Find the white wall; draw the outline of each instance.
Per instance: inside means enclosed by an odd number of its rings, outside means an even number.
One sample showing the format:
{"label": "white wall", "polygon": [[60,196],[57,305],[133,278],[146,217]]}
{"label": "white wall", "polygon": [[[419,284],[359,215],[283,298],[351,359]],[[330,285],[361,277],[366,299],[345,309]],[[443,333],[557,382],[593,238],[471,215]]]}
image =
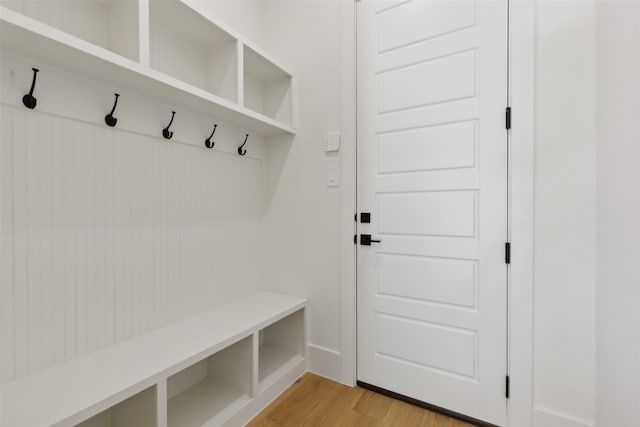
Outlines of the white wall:
{"label": "white wall", "polygon": [[595,238],[596,120],[595,65],[596,57],[595,6],[593,2],[537,2],[536,31],[535,108],[535,189],[534,242],[534,296],[533,413],[534,427],[593,425],[595,418],[595,275],[596,251]]}
{"label": "white wall", "polygon": [[[266,18],[268,51],[291,66],[298,79],[298,133],[295,138],[272,138],[268,145],[267,162],[268,174],[265,207],[266,256],[265,285],[270,289],[309,297],[311,307],[310,354],[310,369],[336,379],[341,379],[341,268],[344,258],[341,253],[343,240],[353,238],[342,233],[342,187],[328,189],[325,184],[325,168],[329,159],[342,160],[342,154],[324,154],[322,140],[326,132],[342,130],[342,3],[331,1],[297,2],[268,2]],[[352,140],[343,138],[343,151],[354,144]],[[348,164],[343,173],[353,173]]]}
{"label": "white wall", "polygon": [[640,390],[640,314],[637,306],[640,299],[640,275],[637,270],[640,263],[640,184],[640,130],[638,123],[640,114],[640,2],[611,1],[598,4],[598,120],[597,235],[598,253],[597,320],[597,420],[600,427],[632,427],[638,425]]}
{"label": "white wall", "polygon": [[[354,286],[352,274],[353,254],[351,236],[354,195],[354,165],[353,112],[355,99],[352,91],[353,60],[353,3],[349,1],[286,1],[257,0],[253,1],[218,1],[202,2],[211,13],[286,64],[297,77],[297,118],[298,132],[295,137],[271,137],[266,146],[267,154],[264,180],[265,285],[268,289],[310,298],[309,369],[337,380],[353,382],[353,362],[349,360],[350,342],[349,328],[352,314]],[[342,147],[339,153],[327,154],[323,152],[322,140],[325,134],[334,131],[342,132]],[[327,188],[325,182],[327,162],[339,162],[342,181],[339,188]]]}
{"label": "white wall", "polygon": [[247,40],[264,47],[264,40],[266,33],[266,28],[271,26],[265,19],[266,7],[268,0],[195,0],[194,2],[204,10],[208,11],[218,20],[234,30],[242,39]]}

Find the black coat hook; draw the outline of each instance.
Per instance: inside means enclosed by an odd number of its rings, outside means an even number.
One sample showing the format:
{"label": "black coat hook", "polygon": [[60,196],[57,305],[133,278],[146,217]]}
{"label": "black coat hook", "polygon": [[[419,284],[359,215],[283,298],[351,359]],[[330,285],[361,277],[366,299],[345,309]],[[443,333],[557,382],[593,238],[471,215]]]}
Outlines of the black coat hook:
{"label": "black coat hook", "polygon": [[117,122],[117,118],[114,117],[113,114],[115,111],[118,101],[118,99],[120,95],[117,93],[115,93],[115,101],[112,109],[110,113],[106,116],[105,117],[105,122],[108,126],[113,127],[115,127]]}
{"label": "black coat hook", "polygon": [[247,142],[249,134],[246,134],[245,140],[244,141],[242,145],[238,147],[238,151],[237,149],[239,155],[242,156],[246,155],[247,151],[248,150],[243,150],[243,148]]}
{"label": "black coat hook", "polygon": [[35,108],[37,103],[37,99],[33,96],[33,94],[35,87],[37,74],[40,70],[36,68],[32,68],[32,69],[34,73],[31,87],[30,92],[23,97],[23,103],[26,107],[30,109],[34,109]]}
{"label": "black coat hook", "polygon": [[205,141],[205,146],[210,149],[214,147],[215,143],[215,142],[211,140],[216,130],[217,126],[217,124],[214,124],[214,126],[213,130],[211,134]]}
{"label": "black coat hook", "polygon": [[163,129],[163,137],[166,139],[171,139],[173,135],[173,132],[169,130],[170,126],[171,126],[175,116],[175,111],[172,111],[172,117],[169,124],[168,124],[166,128]]}

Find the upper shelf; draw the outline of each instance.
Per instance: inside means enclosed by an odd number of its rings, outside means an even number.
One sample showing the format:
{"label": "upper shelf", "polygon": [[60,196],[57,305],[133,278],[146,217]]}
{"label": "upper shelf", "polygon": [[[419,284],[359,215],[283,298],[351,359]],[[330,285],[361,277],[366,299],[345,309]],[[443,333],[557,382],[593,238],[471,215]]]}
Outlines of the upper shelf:
{"label": "upper shelf", "polygon": [[[109,84],[203,114],[210,115],[243,128],[266,134],[296,134],[291,118],[292,98],[290,94],[280,109],[286,113],[271,114],[273,110],[252,107],[245,103],[242,94],[247,92],[243,76],[252,71],[242,68],[245,44],[236,37],[182,1],[148,2],[126,1],[54,2],[83,10],[50,10],[34,14],[39,20],[26,16],[29,11],[0,7],[0,46],[2,50]],[[55,19],[62,13],[66,13],[75,19]],[[68,23],[82,21],[83,25],[75,26]],[[44,8],[49,2],[36,2]],[[287,92],[292,91],[290,80]],[[140,12],[148,6],[148,13]]]}
{"label": "upper shelf", "polygon": [[279,121],[290,123],[292,119],[292,75],[287,72],[269,60],[259,52],[245,45],[243,49],[244,61],[244,106]]}
{"label": "upper shelf", "polygon": [[149,3],[150,67],[200,88],[228,100],[240,104],[238,97],[238,40],[203,16],[184,4],[176,1],[154,1]]}

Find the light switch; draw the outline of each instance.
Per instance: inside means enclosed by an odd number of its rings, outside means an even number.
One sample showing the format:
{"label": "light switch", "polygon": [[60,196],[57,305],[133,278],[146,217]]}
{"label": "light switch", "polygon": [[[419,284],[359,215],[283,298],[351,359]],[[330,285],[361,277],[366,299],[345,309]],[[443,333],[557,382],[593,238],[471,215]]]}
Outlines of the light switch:
{"label": "light switch", "polygon": [[330,133],[326,134],[324,141],[324,146],[325,152],[330,152],[339,151],[340,145],[340,133],[336,132],[334,133]]}
{"label": "light switch", "polygon": [[338,187],[340,183],[340,177],[339,158],[332,158],[327,160],[326,179],[326,187]]}

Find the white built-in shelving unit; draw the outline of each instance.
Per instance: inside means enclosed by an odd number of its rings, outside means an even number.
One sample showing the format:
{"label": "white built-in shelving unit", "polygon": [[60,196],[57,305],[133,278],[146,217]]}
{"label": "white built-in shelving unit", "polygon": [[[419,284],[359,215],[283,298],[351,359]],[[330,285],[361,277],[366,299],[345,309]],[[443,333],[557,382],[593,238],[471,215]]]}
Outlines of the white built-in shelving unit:
{"label": "white built-in shelving unit", "polygon": [[4,385],[0,389],[0,425],[15,427],[75,426],[86,427],[203,427],[243,425],[306,371],[305,342],[305,299],[274,293],[258,293],[200,315],[53,367]]}
{"label": "white built-in shelving unit", "polygon": [[[13,427],[66,426],[97,427],[206,427],[242,424],[273,399],[306,370],[305,343],[305,299],[273,293],[258,293],[200,315],[145,334],[0,386],[0,425]],[[175,0],[4,1],[0,3],[0,46],[2,51],[26,59],[36,67],[43,64],[196,112],[265,134],[295,134],[294,76],[266,53],[248,43],[215,19],[196,2]]]}
{"label": "white built-in shelving unit", "polygon": [[247,42],[214,18],[198,2],[183,0],[103,0],[71,1],[67,0],[31,1],[15,0],[0,2],[0,46],[3,51],[34,61],[34,65],[45,64],[109,84],[121,89],[139,93],[173,105],[211,116],[263,134],[295,134],[294,89],[294,76],[265,52]]}

